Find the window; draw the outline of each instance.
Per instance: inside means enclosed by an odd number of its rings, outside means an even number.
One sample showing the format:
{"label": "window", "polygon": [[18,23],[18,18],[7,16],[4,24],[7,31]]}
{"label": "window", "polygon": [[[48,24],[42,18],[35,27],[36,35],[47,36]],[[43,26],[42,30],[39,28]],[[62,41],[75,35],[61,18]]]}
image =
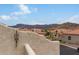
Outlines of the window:
{"label": "window", "polygon": [[68,40],[71,40],[71,36],[68,36]]}

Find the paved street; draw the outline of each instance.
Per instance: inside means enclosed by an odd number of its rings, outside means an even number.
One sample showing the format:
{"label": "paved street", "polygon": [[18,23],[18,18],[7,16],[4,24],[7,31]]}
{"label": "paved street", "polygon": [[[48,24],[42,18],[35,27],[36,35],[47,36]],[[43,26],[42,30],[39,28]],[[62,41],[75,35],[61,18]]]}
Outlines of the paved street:
{"label": "paved street", "polygon": [[76,50],[76,49],[71,48],[63,45],[60,45],[60,55],[79,55],[79,54]]}

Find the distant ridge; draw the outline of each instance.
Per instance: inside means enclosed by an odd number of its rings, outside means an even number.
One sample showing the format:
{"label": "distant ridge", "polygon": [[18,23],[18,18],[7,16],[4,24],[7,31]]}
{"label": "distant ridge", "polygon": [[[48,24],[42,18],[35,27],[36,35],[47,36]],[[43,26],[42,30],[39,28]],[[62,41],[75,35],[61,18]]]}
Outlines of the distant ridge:
{"label": "distant ridge", "polygon": [[79,28],[79,24],[67,22],[66,23],[60,24],[54,24],[42,25],[31,25],[23,24],[19,24],[12,26],[9,27],[20,28],[37,28],[41,29],[50,28],[61,28],[70,29]]}
{"label": "distant ridge", "polygon": [[57,27],[61,28],[70,29],[79,28],[79,24],[67,22],[62,24],[61,24]]}
{"label": "distant ridge", "polygon": [[53,25],[53,27],[57,27],[59,25],[57,24],[44,25],[33,25],[21,24],[16,24],[18,25],[11,26],[9,27],[20,28],[30,28],[28,29],[35,28],[43,29],[46,28],[51,28]]}

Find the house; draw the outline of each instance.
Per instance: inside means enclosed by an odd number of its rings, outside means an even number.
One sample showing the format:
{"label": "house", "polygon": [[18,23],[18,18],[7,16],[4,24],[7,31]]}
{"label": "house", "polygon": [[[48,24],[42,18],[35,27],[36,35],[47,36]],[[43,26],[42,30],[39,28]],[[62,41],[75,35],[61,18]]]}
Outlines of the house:
{"label": "house", "polygon": [[62,30],[62,32],[59,37],[59,40],[61,40],[67,43],[78,44],[79,44],[79,30],[78,29],[74,30],[69,30],[65,29],[67,30]]}

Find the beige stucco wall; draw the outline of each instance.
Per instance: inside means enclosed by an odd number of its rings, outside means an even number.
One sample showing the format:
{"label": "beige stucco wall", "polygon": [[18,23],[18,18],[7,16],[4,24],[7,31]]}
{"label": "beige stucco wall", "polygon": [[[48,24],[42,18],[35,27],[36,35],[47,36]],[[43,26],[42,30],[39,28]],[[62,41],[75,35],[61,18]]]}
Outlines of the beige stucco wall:
{"label": "beige stucco wall", "polygon": [[36,33],[32,32],[28,32],[20,31],[18,29],[19,38],[18,36],[19,39],[17,44],[17,48],[16,45],[14,38],[14,34],[16,33],[16,30],[8,27],[6,26],[0,25],[0,52],[1,56],[3,54],[7,55],[6,54],[12,55],[10,54],[15,55],[20,54],[18,55],[22,54],[20,55],[25,54],[27,54],[25,50],[24,45],[27,43],[30,45],[37,55],[46,55],[44,54],[50,55],[48,54],[55,55],[60,54],[60,50],[59,43],[58,41],[53,41],[55,42],[47,40],[44,36],[39,35]]}
{"label": "beige stucco wall", "polygon": [[[16,31],[12,29],[5,26],[0,25],[0,54],[15,54],[15,45],[13,33],[14,35],[15,32]],[[14,52],[13,53],[13,51],[14,51]]]}
{"label": "beige stucco wall", "polygon": [[[64,35],[60,37],[60,39],[68,43],[70,43],[79,44],[79,36],[73,35]],[[68,40],[68,36],[71,36],[71,40]]]}

